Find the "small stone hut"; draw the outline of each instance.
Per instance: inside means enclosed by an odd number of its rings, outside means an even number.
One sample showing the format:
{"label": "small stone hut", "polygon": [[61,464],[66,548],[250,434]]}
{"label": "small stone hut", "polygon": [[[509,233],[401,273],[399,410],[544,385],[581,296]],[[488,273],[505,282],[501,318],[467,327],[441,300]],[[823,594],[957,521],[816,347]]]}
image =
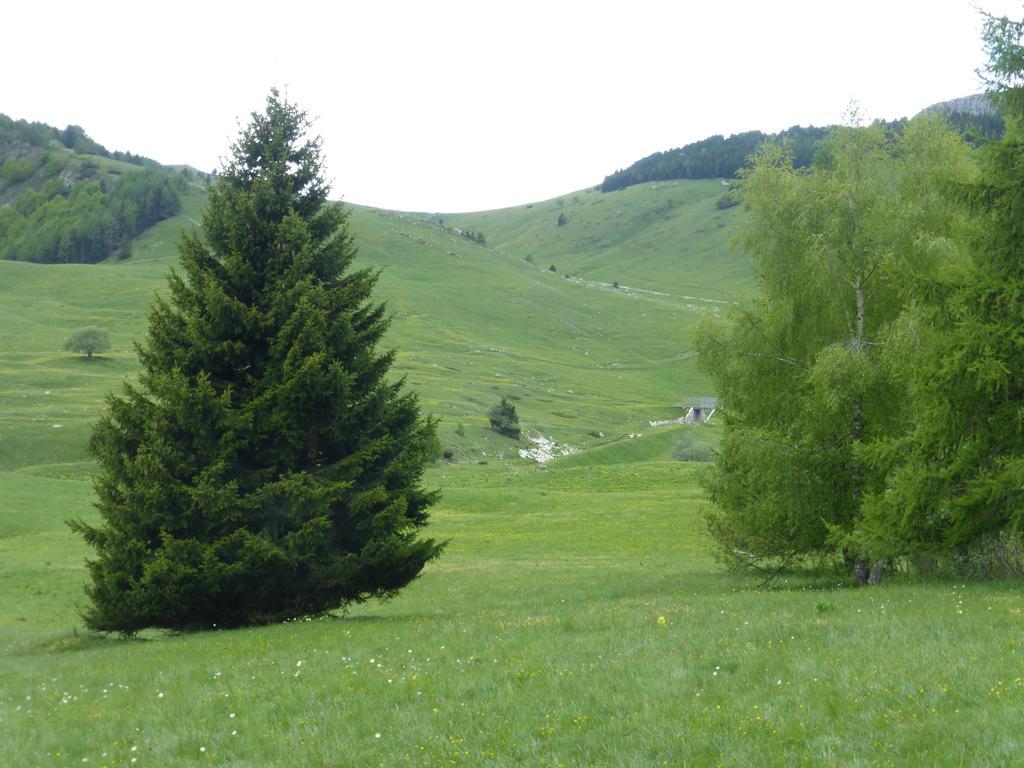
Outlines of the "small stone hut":
{"label": "small stone hut", "polygon": [[686,409],[686,414],[683,418],[683,422],[689,424],[698,425],[709,421],[717,408],[717,397],[694,397],[679,403],[677,407]]}

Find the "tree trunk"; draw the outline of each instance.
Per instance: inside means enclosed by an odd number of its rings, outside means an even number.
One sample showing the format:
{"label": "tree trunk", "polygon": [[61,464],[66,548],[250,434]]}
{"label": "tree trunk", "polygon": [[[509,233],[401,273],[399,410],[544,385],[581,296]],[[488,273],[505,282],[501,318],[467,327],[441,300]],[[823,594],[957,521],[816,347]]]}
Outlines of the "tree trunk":
{"label": "tree trunk", "polygon": [[877,560],[872,563],[867,581],[868,585],[876,585],[880,584],[883,578],[885,562],[884,560]]}
{"label": "tree trunk", "polygon": [[872,586],[880,584],[883,580],[885,563],[884,559],[872,561],[866,557],[857,557],[853,559],[852,574],[854,582],[856,586]]}
{"label": "tree trunk", "polygon": [[[859,555],[852,557],[844,550],[844,558],[849,568],[852,560],[852,573],[855,585],[860,586],[878,583],[881,579],[881,561],[871,563],[867,557]],[[854,285],[857,309],[856,322],[851,347],[862,355],[865,349],[864,336],[865,312],[862,279],[859,275]],[[862,394],[858,393],[853,396],[851,422],[851,436],[855,444],[863,439],[865,429],[864,420],[864,404]],[[862,502],[864,480],[859,467],[855,465],[852,481],[853,518],[857,516]]]}
{"label": "tree trunk", "polygon": [[858,586],[863,586],[869,584],[869,560],[865,557],[857,557],[854,562],[853,573],[854,583]]}

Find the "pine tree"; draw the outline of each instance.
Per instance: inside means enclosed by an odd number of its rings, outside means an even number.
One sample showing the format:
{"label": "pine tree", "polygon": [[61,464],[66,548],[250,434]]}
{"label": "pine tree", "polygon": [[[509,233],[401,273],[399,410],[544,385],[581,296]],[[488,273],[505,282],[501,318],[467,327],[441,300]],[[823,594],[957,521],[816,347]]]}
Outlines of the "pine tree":
{"label": "pine tree", "polygon": [[488,413],[489,422],[492,429],[504,435],[515,439],[519,439],[521,432],[517,413],[514,405],[508,402],[503,396],[500,403],[492,407]]}
{"label": "pine tree", "polygon": [[915,319],[928,344],[913,381],[914,431],[885,447],[876,457],[878,465],[890,472],[885,491],[872,499],[870,522],[875,545],[900,554],[937,554],[965,548],[1010,529],[1019,534],[1024,528],[1024,271],[1024,87],[1024,22],[987,16],[983,35],[989,55],[989,85],[1006,121],[1006,135],[999,141],[987,143],[980,151],[981,181],[955,188],[958,197],[973,211],[976,228],[969,247],[970,261],[964,268],[944,270],[922,284],[922,304]]}
{"label": "pine tree", "polygon": [[70,523],[94,549],[85,619],[89,628],[131,634],[144,627],[193,628],[261,623],[320,613],[369,598],[391,596],[415,578],[444,545],[417,536],[438,496],[419,485],[430,447],[436,443],[433,420],[421,416],[415,395],[387,377],[395,352],[376,350],[390,321],[383,305],[371,302],[377,272],[349,269],[356,254],[343,210],[327,203],[328,187],[322,176],[321,140],[307,138],[307,115],[273,91],[232,148],[225,168],[211,187],[200,235],[184,235],[179,246],[183,273],[169,276],[169,298],[157,300],[150,314],[148,335],[138,350],[143,369],[138,384],[109,399],[91,442],[101,468],[95,482],[102,524]]}

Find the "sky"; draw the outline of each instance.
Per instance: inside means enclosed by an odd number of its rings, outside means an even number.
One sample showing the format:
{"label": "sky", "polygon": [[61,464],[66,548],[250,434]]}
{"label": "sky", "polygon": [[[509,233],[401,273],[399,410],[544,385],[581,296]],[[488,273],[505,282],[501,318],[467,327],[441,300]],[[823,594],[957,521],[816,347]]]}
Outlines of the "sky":
{"label": "sky", "polygon": [[867,118],[909,117],[927,105],[983,90],[977,71],[985,64],[979,10],[1022,18],[1022,2],[1009,0],[701,0],[603,2],[337,0],[124,2],[51,0],[45,3],[16,3],[4,9],[6,33],[0,52],[0,112],[17,119],[79,126],[103,145],[210,172],[220,161],[252,111],[261,108],[270,87],[277,87],[315,118],[314,132],[322,136],[333,199],[399,210],[439,212],[482,210],[543,200],[599,184],[604,176],[647,155],[719,134],[841,122],[852,101]]}

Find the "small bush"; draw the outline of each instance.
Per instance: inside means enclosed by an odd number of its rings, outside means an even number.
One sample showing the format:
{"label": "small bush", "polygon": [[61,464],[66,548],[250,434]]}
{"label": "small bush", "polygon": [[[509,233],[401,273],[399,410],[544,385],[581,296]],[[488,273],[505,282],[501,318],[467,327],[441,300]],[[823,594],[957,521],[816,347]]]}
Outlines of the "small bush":
{"label": "small bush", "polygon": [[958,548],[946,553],[920,555],[912,560],[913,567],[920,572],[981,579],[1018,578],[1024,577],[1024,534],[1003,531],[996,534],[990,534],[969,545]]}
{"label": "small bush", "polygon": [[723,210],[739,205],[740,201],[739,197],[735,190],[731,189],[723,194],[716,200],[716,208]]}
{"label": "small bush", "polygon": [[8,181],[12,183],[18,183],[26,180],[31,177],[35,170],[35,165],[31,158],[7,158],[0,167],[0,179]]}
{"label": "small bush", "polygon": [[521,432],[518,417],[514,406],[504,396],[500,403],[494,406],[488,413],[489,421],[491,428],[501,434],[515,439],[519,439]]}
{"label": "small bush", "polygon": [[709,462],[714,460],[713,450],[711,445],[703,442],[697,441],[693,435],[685,432],[684,434],[676,444],[673,450],[672,456],[674,460],[680,461],[697,462]]}

